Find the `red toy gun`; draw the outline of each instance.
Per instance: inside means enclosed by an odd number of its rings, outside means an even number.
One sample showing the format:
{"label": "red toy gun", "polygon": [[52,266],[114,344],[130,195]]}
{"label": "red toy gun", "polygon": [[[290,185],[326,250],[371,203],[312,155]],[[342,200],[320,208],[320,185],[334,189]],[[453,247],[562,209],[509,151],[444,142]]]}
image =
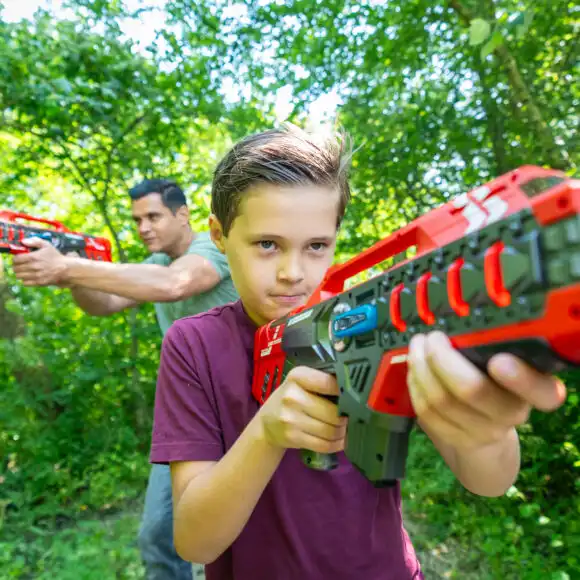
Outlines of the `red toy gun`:
{"label": "red toy gun", "polygon": [[[31,249],[21,243],[24,238],[39,237],[48,241],[62,253],[76,252],[82,257],[93,260],[112,261],[111,252],[111,245],[109,240],[71,231],[59,222],[35,217],[21,213],[5,210],[0,210],[0,253],[8,253],[15,254],[31,252]],[[50,228],[41,228],[22,224],[21,221],[40,223]]]}
{"label": "red toy gun", "polygon": [[[336,375],[340,393],[337,401],[340,414],[349,417],[345,455],[374,485],[388,485],[404,477],[409,435],[416,419],[406,384],[408,346],[412,335],[438,329],[448,335],[453,345],[484,371],[491,356],[500,352],[512,352],[542,372],[557,372],[580,365],[580,181],[568,178],[564,173],[526,165],[458,197],[414,221],[343,264],[333,266],[305,305],[258,329],[255,340],[255,370],[252,389],[254,398],[262,405],[295,365],[310,366]],[[403,259],[374,278],[345,290],[346,280],[397,255]],[[335,467],[338,458],[302,450],[303,461],[312,468],[326,470]],[[415,250],[414,256],[407,257],[408,250]]]}

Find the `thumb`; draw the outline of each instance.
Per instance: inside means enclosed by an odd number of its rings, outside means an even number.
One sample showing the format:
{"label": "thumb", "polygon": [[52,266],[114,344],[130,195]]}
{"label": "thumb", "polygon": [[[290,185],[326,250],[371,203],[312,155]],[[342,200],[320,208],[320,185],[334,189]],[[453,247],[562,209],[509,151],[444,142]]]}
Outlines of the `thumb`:
{"label": "thumb", "polygon": [[36,236],[34,236],[23,239],[21,243],[26,246],[31,248],[35,248],[39,249],[47,247],[52,247],[52,244],[46,240]]}

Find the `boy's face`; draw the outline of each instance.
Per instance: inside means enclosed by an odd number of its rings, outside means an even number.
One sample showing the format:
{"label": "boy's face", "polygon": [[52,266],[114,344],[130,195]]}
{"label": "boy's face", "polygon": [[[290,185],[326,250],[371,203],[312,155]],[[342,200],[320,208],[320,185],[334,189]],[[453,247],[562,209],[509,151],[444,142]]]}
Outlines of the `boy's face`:
{"label": "boy's face", "polygon": [[227,237],[223,235],[221,225],[213,215],[210,219],[210,227],[212,238],[218,247],[228,258],[232,278],[246,310],[256,324],[261,325],[283,316],[298,306],[303,305],[320,282],[333,259],[336,241],[339,194],[338,190],[311,186],[289,186],[285,187],[263,184],[252,188],[242,198],[239,210]]}

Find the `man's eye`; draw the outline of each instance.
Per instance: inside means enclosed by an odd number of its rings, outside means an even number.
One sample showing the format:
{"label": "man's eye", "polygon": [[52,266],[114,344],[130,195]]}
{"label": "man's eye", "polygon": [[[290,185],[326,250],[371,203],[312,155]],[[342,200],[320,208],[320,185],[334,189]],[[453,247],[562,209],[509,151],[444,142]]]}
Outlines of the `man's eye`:
{"label": "man's eye", "polygon": [[322,251],[327,248],[327,244],[323,242],[315,242],[310,245],[310,246],[314,251],[318,252]]}

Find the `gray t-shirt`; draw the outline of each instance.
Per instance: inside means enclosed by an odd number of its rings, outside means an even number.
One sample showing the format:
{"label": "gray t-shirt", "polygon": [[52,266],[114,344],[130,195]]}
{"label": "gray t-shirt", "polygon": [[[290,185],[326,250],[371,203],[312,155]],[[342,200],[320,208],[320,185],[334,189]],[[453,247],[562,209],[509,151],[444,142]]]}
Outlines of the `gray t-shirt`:
{"label": "gray t-shirt", "polygon": [[[218,249],[213,242],[208,232],[202,232],[197,234],[185,254],[197,254],[210,261],[217,271],[220,277],[220,282],[209,291],[175,302],[162,302],[154,303],[157,319],[163,336],[174,321],[184,317],[204,312],[216,306],[228,303],[238,299],[238,295],[231,278],[227,258]],[[164,253],[154,253],[146,259],[144,263],[168,266],[173,262],[172,258]]]}

